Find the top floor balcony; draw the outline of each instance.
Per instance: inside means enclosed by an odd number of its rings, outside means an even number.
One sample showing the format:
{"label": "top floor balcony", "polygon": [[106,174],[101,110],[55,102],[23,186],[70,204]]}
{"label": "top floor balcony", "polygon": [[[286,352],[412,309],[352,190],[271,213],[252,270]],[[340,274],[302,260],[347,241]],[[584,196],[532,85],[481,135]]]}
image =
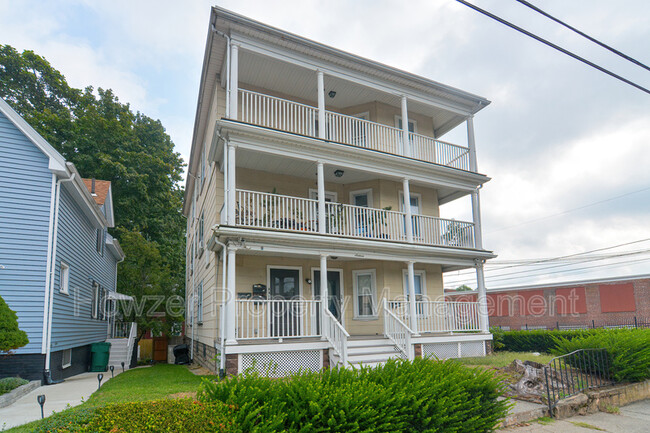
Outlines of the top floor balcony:
{"label": "top floor balcony", "polygon": [[[331,110],[324,110],[324,130],[320,132],[319,111],[318,107],[273,96],[245,89],[239,89],[239,121],[299,135],[325,139],[329,141],[385,153],[413,158],[419,160],[467,171],[470,171],[470,155],[469,148],[449,143],[424,135],[408,131],[408,139],[404,140],[405,130],[366,119],[369,115],[365,113],[354,116]],[[415,127],[411,121],[410,128]]]}

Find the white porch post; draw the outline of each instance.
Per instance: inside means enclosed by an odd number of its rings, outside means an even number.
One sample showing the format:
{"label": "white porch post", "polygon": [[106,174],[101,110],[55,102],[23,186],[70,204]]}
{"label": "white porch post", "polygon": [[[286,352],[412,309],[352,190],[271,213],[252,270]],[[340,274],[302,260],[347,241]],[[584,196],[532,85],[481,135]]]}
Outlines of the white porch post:
{"label": "white porch post", "polygon": [[230,245],[227,248],[227,289],[225,311],[225,328],[226,344],[237,344],[236,337],[236,329],[237,325],[236,320],[236,305],[235,301],[236,297],[236,248]]}
{"label": "white porch post", "polygon": [[407,242],[412,243],[413,241],[413,227],[412,214],[410,202],[410,188],[408,179],[403,179],[403,189],[404,211],[406,216],[405,219],[405,225]]}
{"label": "white porch post", "polygon": [[227,205],[228,225],[234,226],[236,222],[236,217],[235,213],[236,209],[236,147],[229,140],[228,145],[228,167],[227,171],[228,175],[227,182]]}
{"label": "white porch post", "polygon": [[325,327],[327,322],[325,319],[326,312],[328,308],[328,298],[327,275],[327,255],[324,254],[320,256],[320,289],[321,311],[321,331],[322,337],[326,337],[326,332]]}
{"label": "white porch post", "polygon": [[407,264],[408,291],[409,291],[408,297],[410,314],[409,315],[411,320],[409,324],[411,329],[415,335],[419,334],[418,328],[416,303],[414,269],[414,262],[410,260]]}
{"label": "white porch post", "polygon": [[230,118],[234,120],[238,120],[238,54],[239,46],[235,44],[231,44],[230,61],[230,100],[229,102]]}
{"label": "white porch post", "polygon": [[317,85],[318,93],[317,97],[318,105],[318,137],[323,139],[326,138],[326,133],[325,129],[326,127],[325,112],[324,75],[322,71],[317,71]]}
{"label": "white porch post", "polygon": [[320,160],[317,164],[317,171],[318,205],[318,229],[319,233],[324,234],[326,233],[326,227],[325,208],[326,204],[325,199],[324,171],[324,165]]}
{"label": "white porch post", "polygon": [[482,332],[489,332],[489,319],[487,305],[487,297],[485,284],[484,279],[483,260],[476,260],[476,268],[477,280],[478,292],[479,314],[479,327]]}
{"label": "white porch post", "polygon": [[401,99],[401,109],[402,127],[403,141],[402,139],[403,151],[403,156],[411,156],[411,150],[410,145],[408,123],[409,123],[408,116],[407,97],[403,95]]}
{"label": "white porch post", "polygon": [[467,127],[468,142],[469,156],[469,167],[471,172],[477,172],[477,158],[476,153],[475,138],[473,122],[473,115],[469,115],[466,121]]}

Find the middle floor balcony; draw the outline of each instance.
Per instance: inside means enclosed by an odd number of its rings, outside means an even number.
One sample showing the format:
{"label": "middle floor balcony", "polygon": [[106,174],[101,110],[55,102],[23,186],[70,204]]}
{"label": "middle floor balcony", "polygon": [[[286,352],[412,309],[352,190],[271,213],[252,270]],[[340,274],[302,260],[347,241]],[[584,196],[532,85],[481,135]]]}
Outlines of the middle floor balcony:
{"label": "middle floor balcony", "polygon": [[475,248],[475,223],[412,213],[410,217],[412,236],[409,236],[407,224],[409,217],[406,212],[392,210],[388,207],[384,208],[375,208],[341,203],[330,201],[326,202],[324,210],[325,216],[323,229],[319,224],[319,200],[241,189],[236,189],[235,226],[242,227],[278,231],[318,234],[333,237],[340,237],[410,243],[432,246],[441,246],[457,248]]}

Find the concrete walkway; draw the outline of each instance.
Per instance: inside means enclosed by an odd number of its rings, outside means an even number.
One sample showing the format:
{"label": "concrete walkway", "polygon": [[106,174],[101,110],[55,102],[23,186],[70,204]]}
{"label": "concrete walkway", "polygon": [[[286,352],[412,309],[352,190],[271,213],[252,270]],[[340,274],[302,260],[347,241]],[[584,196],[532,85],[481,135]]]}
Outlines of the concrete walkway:
{"label": "concrete walkway", "polygon": [[[40,407],[37,401],[37,396],[42,394],[46,396],[46,401],[44,407],[44,413],[46,417],[55,412],[59,412],[69,407],[78,405],[87,400],[98,388],[97,373],[83,373],[66,379],[63,383],[47,386],[40,386],[11,405],[0,409],[0,430],[24,424],[41,418]],[[103,374],[102,386],[112,377],[109,370]],[[115,376],[122,372],[115,369]]]}
{"label": "concrete walkway", "polygon": [[576,416],[562,420],[552,421],[545,425],[534,422],[527,426],[502,429],[503,432],[522,433],[549,433],[553,432],[572,433],[595,433],[599,431],[603,431],[613,433],[645,433],[650,431],[650,400],[646,400],[635,403],[620,408],[620,414],[612,414],[601,412],[584,416]]}

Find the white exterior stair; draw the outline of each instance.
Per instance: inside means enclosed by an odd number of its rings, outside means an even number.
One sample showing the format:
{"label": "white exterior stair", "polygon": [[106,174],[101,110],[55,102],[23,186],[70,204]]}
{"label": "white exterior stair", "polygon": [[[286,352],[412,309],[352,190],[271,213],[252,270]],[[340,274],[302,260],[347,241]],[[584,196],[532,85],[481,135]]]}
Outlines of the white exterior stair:
{"label": "white exterior stair", "polygon": [[131,360],[130,354],[128,353],[129,339],[127,338],[115,338],[113,339],[106,339],[107,342],[111,343],[110,353],[108,365],[110,366],[112,365],[117,370],[121,371],[121,363],[124,362],[126,371],[129,367]]}
{"label": "white exterior stair", "polygon": [[[395,344],[386,338],[374,338],[376,339],[354,340],[349,340],[347,352],[348,354],[348,364],[352,367],[374,367],[383,364],[391,358],[402,358],[401,352],[396,348]],[[339,356],[335,354],[333,350],[330,350],[330,365],[334,366],[339,364],[340,360]]]}

